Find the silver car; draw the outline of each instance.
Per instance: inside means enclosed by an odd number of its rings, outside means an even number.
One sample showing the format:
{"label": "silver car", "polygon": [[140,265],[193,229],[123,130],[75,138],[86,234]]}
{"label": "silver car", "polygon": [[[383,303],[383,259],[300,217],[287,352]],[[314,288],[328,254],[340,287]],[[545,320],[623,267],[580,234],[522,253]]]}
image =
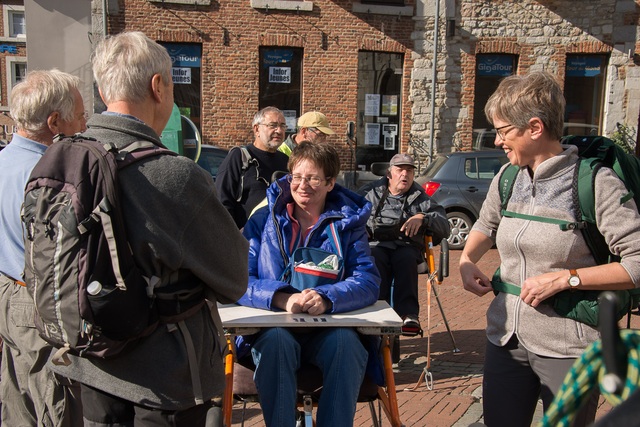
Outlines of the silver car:
{"label": "silver car", "polygon": [[485,151],[466,151],[437,155],[421,175],[417,177],[415,181],[422,186],[432,199],[445,208],[451,229],[451,233],[448,239],[450,249],[462,249],[466,242],[471,228],[479,216],[479,212],[493,178],[508,161],[506,154],[502,151],[494,150]]}

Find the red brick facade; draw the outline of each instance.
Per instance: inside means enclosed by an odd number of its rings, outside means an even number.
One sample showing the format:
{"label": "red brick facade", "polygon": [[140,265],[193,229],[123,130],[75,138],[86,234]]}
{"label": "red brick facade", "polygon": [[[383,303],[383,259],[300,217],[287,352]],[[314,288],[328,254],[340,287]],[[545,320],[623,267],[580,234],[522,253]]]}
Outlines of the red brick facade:
{"label": "red brick facade", "polygon": [[[204,142],[228,147],[246,143],[252,139],[251,120],[258,108],[259,82],[258,74],[259,48],[265,46],[299,47],[304,49],[302,95],[302,111],[317,110],[324,112],[338,135],[330,139],[341,152],[343,167],[348,167],[349,153],[344,135],[346,122],[357,120],[358,51],[363,50],[404,53],[401,111],[401,150],[405,152],[409,134],[412,109],[409,100],[410,79],[413,65],[411,35],[415,27],[411,17],[370,14],[355,14],[351,12],[351,1],[313,0],[313,12],[254,9],[250,5],[250,0],[228,0],[212,1],[210,6],[198,6],[149,2],[145,0],[121,0],[118,14],[109,16],[109,33],[116,33],[125,30],[140,30],[158,41],[169,42],[194,42],[202,44],[202,130]],[[327,34],[328,45],[323,50],[322,33]],[[225,30],[228,34],[228,44],[224,44]]]}

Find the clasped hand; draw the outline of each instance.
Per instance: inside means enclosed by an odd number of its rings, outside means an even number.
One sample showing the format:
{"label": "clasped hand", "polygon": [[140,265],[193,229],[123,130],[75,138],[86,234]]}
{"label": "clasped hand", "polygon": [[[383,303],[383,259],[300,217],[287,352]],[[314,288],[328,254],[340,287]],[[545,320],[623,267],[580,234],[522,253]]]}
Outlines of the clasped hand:
{"label": "clasped hand", "polygon": [[311,315],[321,315],[330,309],[330,302],[313,289],[305,289],[298,293],[290,294],[286,303],[285,310],[292,313],[307,313]]}

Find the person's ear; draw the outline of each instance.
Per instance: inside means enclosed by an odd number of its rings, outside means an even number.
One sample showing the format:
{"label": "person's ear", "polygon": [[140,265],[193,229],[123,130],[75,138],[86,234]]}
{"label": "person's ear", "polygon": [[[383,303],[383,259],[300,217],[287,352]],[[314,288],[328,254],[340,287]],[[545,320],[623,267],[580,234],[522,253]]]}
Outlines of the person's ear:
{"label": "person's ear", "polygon": [[60,113],[57,111],[53,111],[47,118],[47,125],[50,131],[53,135],[57,135],[59,133],[61,117],[60,118]]}
{"label": "person's ear", "polygon": [[335,186],[336,180],[335,176],[334,178],[330,178],[327,183],[327,186],[331,188],[328,189],[328,192],[332,191]]}
{"label": "person's ear", "polygon": [[156,102],[161,103],[166,95],[167,90],[166,86],[163,82],[162,77],[158,72],[152,76],[151,83],[152,97]]}
{"label": "person's ear", "polygon": [[529,120],[529,126],[531,137],[532,140],[536,140],[541,137],[545,129],[544,122],[543,124],[542,120],[537,117],[534,117]]}

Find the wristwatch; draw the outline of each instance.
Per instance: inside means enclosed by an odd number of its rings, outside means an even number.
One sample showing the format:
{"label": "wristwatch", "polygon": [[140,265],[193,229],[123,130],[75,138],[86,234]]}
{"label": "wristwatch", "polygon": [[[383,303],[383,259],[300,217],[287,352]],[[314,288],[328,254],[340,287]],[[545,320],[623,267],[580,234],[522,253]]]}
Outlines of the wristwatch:
{"label": "wristwatch", "polygon": [[570,269],[570,276],[568,280],[568,283],[570,287],[570,291],[573,292],[577,289],[577,287],[581,285],[581,280],[579,276],[578,275],[577,270],[573,269]]}

